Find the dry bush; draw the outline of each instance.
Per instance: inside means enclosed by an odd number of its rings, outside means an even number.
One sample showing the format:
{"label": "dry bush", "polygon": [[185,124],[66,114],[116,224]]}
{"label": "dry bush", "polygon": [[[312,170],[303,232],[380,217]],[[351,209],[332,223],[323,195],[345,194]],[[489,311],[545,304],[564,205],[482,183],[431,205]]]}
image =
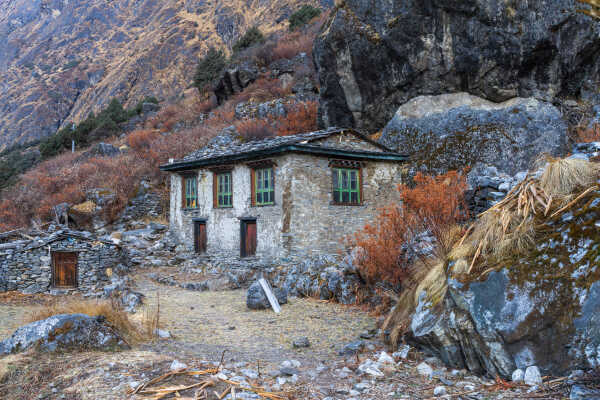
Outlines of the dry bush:
{"label": "dry bush", "polygon": [[298,32],[285,36],[277,42],[277,44],[272,51],[272,60],[285,59],[291,59],[301,53],[311,54],[314,40],[314,37]]}
{"label": "dry bush", "polygon": [[276,132],[272,125],[271,125],[270,121],[262,119],[251,119],[247,120],[243,120],[235,124],[239,134],[245,141],[258,140],[275,136]]}
{"label": "dry bush", "polygon": [[587,143],[600,141],[600,124],[594,124],[594,126],[590,128],[582,126],[575,127],[574,131],[571,135],[573,140],[576,142],[585,142]]}
{"label": "dry bush", "polygon": [[33,313],[28,317],[27,322],[33,322],[46,319],[52,316],[64,314],[84,314],[92,317],[103,316],[108,324],[120,334],[131,344],[146,341],[152,339],[155,335],[158,320],[160,311],[158,307],[151,311],[147,311],[141,323],[138,324],[130,320],[129,314],[120,307],[116,300],[78,300],[67,301],[56,301]]}
{"label": "dry bush", "polygon": [[282,136],[314,131],[318,129],[317,118],[318,105],[316,101],[311,101],[313,102],[298,103],[288,107],[287,116],[276,118],[277,135]]}
{"label": "dry bush", "polygon": [[469,259],[469,268],[460,267],[461,272],[471,273],[480,271],[482,267],[496,260],[522,253],[529,249],[535,240],[537,226],[562,214],[591,191],[598,188],[597,180],[600,175],[600,169],[596,163],[578,159],[563,159],[545,158],[546,166],[540,178],[528,177],[512,189],[503,200],[481,214],[457,246],[449,254],[453,260]]}
{"label": "dry bush", "polygon": [[538,163],[546,163],[545,169],[539,181],[542,189],[550,196],[561,199],[565,201],[578,190],[583,189],[595,184],[597,181],[600,170],[598,164],[581,159],[569,158],[564,159],[548,157],[543,157]]}
{"label": "dry bush", "polygon": [[291,94],[291,87],[283,87],[282,81],[276,78],[267,78],[263,77],[258,79],[243,90],[243,91],[232,98],[232,102],[236,104],[238,103],[250,101],[257,102],[264,102],[275,99],[287,97]]}
{"label": "dry bush", "polygon": [[[464,195],[467,187],[466,176],[455,171],[451,171],[446,174],[434,177],[417,174],[414,187],[399,185],[402,203],[384,207],[373,224],[368,224],[351,239],[350,244],[361,249],[361,254],[357,261],[361,275],[370,285],[383,281],[395,287],[416,273],[412,264],[413,260],[408,251],[417,236],[423,232],[428,232],[434,236],[438,253],[443,253],[458,236],[457,224],[464,221],[467,217]],[[415,266],[422,266],[418,262]]]}

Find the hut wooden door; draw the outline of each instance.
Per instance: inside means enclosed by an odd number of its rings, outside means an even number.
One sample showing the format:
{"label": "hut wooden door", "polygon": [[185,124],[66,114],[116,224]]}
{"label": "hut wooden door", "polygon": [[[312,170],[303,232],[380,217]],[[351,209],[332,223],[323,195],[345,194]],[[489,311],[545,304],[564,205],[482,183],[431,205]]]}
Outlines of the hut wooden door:
{"label": "hut wooden door", "polygon": [[73,252],[53,252],[52,255],[53,272],[52,279],[54,287],[77,287],[77,253]]}
{"label": "hut wooden door", "polygon": [[206,223],[203,221],[194,221],[194,247],[196,253],[205,253],[207,249],[207,238]]}
{"label": "hut wooden door", "polygon": [[243,257],[252,256],[256,254],[257,241],[257,226],[255,220],[249,220],[245,221],[242,221],[241,232],[241,256]]}

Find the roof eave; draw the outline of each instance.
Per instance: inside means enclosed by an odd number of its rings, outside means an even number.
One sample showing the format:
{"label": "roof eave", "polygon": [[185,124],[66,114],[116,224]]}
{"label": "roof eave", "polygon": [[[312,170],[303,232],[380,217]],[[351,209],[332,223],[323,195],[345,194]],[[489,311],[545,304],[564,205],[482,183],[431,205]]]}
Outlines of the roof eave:
{"label": "roof eave", "polygon": [[407,161],[407,156],[403,154],[384,152],[352,151],[314,146],[292,144],[261,150],[238,154],[234,154],[225,156],[161,165],[160,170],[168,172],[174,172],[183,171],[208,166],[217,165],[242,161],[285,153],[298,153],[338,157],[359,160],[402,162]]}

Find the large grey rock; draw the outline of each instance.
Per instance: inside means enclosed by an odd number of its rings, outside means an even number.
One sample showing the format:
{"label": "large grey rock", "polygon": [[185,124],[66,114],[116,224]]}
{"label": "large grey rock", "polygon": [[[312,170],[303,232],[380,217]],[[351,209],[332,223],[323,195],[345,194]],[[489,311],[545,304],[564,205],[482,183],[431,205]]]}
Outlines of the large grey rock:
{"label": "large grey rock", "polygon": [[313,52],[320,82],[320,123],[325,126],[353,127],[370,132],[383,128],[400,105],[420,95],[434,95],[464,91],[498,103],[516,97],[534,97],[548,101],[558,98],[582,98],[596,92],[600,78],[600,24],[594,19],[579,12],[584,6],[573,0],[540,0],[513,2],[486,0],[445,1],[429,0],[345,0],[332,13],[321,34],[316,39]]}
{"label": "large grey rock", "polygon": [[[269,309],[272,307],[271,306],[259,282],[254,282],[250,287],[247,292],[247,308],[256,310]],[[287,294],[284,290],[277,288],[273,288],[273,291],[280,305],[287,303]]]}
{"label": "large grey rock", "polygon": [[222,72],[220,76],[213,84],[213,90],[219,104],[221,104],[230,97],[241,92],[248,86],[258,78],[258,67],[251,62],[243,62],[238,64],[232,65]]}
{"label": "large grey rock", "polygon": [[438,173],[483,163],[495,166],[498,171],[513,175],[520,171],[529,169],[540,154],[547,153],[557,156],[565,153],[567,149],[566,140],[567,127],[558,109],[551,104],[531,98],[517,98],[501,103],[494,103],[466,93],[458,93],[435,96],[420,96],[401,106],[383,131],[381,141],[396,150],[410,155],[417,166],[425,171]]}
{"label": "large grey rock", "polygon": [[7,354],[19,352],[34,348],[39,350],[52,352],[70,350],[101,350],[124,349],[129,347],[124,340],[111,328],[103,322],[103,317],[92,317],[82,314],[61,314],[39,321],[34,322],[18,329],[8,338],[0,343],[0,354]]}
{"label": "large grey rock", "polygon": [[452,368],[466,368],[476,373],[486,373],[492,376],[499,375],[508,380],[514,370],[536,365],[543,374],[562,375],[574,369],[588,369],[600,366],[600,273],[598,269],[600,242],[597,236],[596,224],[600,224],[600,192],[594,192],[588,199],[581,202],[568,213],[542,227],[535,246],[523,255],[503,262],[498,269],[479,278],[467,277],[451,272],[447,280],[448,290],[438,307],[433,307],[425,292],[421,293],[416,311],[412,318],[408,341],[436,355]]}

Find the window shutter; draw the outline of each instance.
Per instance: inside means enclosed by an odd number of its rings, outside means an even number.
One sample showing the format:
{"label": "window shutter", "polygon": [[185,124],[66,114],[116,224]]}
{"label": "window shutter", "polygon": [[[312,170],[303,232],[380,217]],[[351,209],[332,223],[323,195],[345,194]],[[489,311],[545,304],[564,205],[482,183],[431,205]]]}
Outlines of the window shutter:
{"label": "window shutter", "polygon": [[217,196],[218,186],[218,176],[216,172],[213,172],[213,208],[218,208],[218,201]]}
{"label": "window shutter", "polygon": [[181,183],[182,191],[181,189],[182,204],[182,208],[186,208],[186,178],[187,177],[183,176],[181,178]]}
{"label": "window shutter", "polygon": [[251,192],[251,206],[256,206],[256,172],[254,169],[250,169],[250,174],[251,180],[250,178]]}

